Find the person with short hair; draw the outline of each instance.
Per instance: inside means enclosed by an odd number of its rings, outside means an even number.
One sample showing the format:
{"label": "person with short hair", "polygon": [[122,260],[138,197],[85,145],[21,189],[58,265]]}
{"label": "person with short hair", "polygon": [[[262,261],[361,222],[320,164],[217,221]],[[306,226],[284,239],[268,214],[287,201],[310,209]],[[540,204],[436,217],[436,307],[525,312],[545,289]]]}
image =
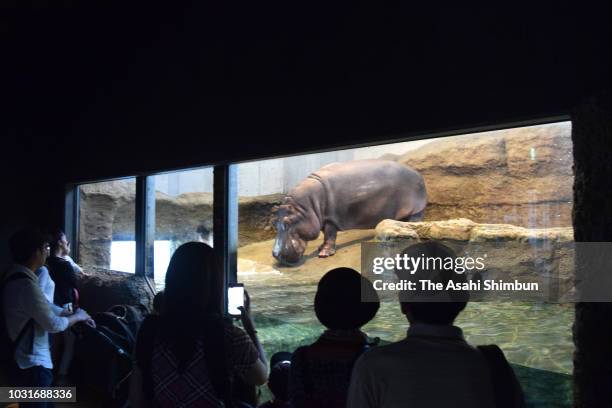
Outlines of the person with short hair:
{"label": "person with short hair", "polygon": [[[12,235],[9,241],[10,250],[14,263],[5,275],[2,284],[2,310],[10,339],[15,343],[14,362],[12,380],[13,386],[28,387],[47,387],[53,384],[52,364],[49,346],[48,333],[62,332],[77,322],[85,321],[95,325],[86,311],[80,309],[67,317],[62,309],[49,303],[39,285],[38,278],[34,272],[43,266],[50,250],[48,240],[40,231],[30,228],[25,228]],[[38,404],[23,404],[23,406],[52,406],[51,402]]]}
{"label": "person with short hair", "polygon": [[[455,318],[466,306],[469,296],[468,292],[460,290],[425,291],[417,290],[400,292],[401,310],[410,324],[405,340],[373,349],[359,358],[353,370],[347,406],[351,408],[393,408],[406,407],[425,408],[450,407],[459,408],[524,407],[524,399],[521,388],[510,366],[497,346],[484,346],[497,349],[495,358],[497,362],[492,364],[486,353],[467,343],[460,328],[453,325]],[[445,286],[451,279],[455,282],[466,282],[465,275],[440,267],[440,263],[433,262],[431,266],[419,268],[415,271],[396,271],[400,279],[408,279],[407,274],[413,273],[421,279],[425,277]],[[401,253],[411,258],[424,257],[456,258],[454,252],[444,245],[434,241],[413,244]],[[498,381],[493,377],[503,375],[504,381]]]}
{"label": "person with short hair", "polygon": [[[289,397],[292,407],[327,408],[345,407],[352,368],[356,360],[369,346],[368,336],[359,329],[375,317],[380,305],[377,294],[370,281],[353,269],[342,267],[327,272],[319,281],[314,301],[315,312],[319,321],[327,328],[314,344],[296,349],[293,354],[289,384]],[[368,298],[376,301],[361,302],[361,290],[368,291]]]}

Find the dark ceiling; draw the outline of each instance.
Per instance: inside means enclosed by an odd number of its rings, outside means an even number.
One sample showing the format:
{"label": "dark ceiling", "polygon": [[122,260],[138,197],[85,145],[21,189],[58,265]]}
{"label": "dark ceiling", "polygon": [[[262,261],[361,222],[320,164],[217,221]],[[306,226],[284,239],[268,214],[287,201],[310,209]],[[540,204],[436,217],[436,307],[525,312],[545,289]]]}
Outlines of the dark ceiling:
{"label": "dark ceiling", "polygon": [[2,41],[2,168],[16,174],[53,171],[59,180],[73,181],[175,167],[298,152],[436,131],[538,118],[568,113],[580,100],[606,88],[610,59],[606,14],[561,2],[520,7],[517,3],[494,8],[468,9],[458,6],[435,9],[415,6],[414,2],[331,2],[327,4],[283,2],[251,2],[244,4],[225,2],[178,2],[66,1],[54,3],[3,3],[0,22]]}

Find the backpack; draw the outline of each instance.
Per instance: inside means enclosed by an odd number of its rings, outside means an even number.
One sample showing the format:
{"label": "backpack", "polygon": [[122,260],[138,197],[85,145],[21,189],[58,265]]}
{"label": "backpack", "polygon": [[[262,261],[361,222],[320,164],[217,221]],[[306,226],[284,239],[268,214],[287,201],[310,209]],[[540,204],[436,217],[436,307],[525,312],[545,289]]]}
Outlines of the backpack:
{"label": "backpack", "polygon": [[147,309],[142,306],[122,305],[116,305],[104,312],[92,314],[92,318],[96,323],[95,329],[83,324],[76,325],[78,332],[73,365],[73,370],[81,384],[86,384],[92,389],[109,399],[103,402],[105,406],[120,406],[123,401],[127,399],[129,380],[132,368],[132,356],[137,334]]}
{"label": "backpack", "polygon": [[96,323],[98,332],[102,333],[112,340],[127,353],[131,354],[136,342],[137,334],[142,323],[148,311],[143,305],[134,306],[132,305],[114,305],[105,312],[94,314],[92,317]]}
{"label": "backpack", "polygon": [[4,374],[8,372],[11,367],[15,365],[14,355],[17,346],[26,333],[33,328],[34,320],[30,318],[19,333],[15,341],[11,341],[8,331],[4,306],[4,291],[6,284],[12,281],[22,279],[31,279],[28,275],[22,272],[15,272],[3,280],[0,284],[0,366],[0,370]]}

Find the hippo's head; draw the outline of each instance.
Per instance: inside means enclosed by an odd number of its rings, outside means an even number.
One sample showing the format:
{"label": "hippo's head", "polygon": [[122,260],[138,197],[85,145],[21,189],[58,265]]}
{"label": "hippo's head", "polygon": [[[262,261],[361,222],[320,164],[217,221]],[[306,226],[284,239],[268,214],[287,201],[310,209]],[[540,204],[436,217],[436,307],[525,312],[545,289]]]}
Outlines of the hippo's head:
{"label": "hippo's head", "polygon": [[303,216],[297,212],[293,206],[285,204],[279,207],[276,215],[275,224],[277,234],[273,250],[273,256],[278,260],[280,264],[290,265],[295,264],[300,260],[306,248],[306,241],[300,231],[301,225],[304,221]]}

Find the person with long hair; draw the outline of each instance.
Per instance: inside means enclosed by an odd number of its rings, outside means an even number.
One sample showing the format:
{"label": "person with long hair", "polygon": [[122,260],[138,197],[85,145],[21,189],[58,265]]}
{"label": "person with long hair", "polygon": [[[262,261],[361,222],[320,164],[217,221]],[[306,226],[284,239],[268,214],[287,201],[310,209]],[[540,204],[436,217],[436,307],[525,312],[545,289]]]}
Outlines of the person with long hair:
{"label": "person with long hair", "polygon": [[223,289],[211,247],[201,242],[190,242],[180,246],[172,256],[167,270],[161,314],[148,316],[141,326],[136,344],[134,370],[132,377],[130,401],[134,407],[156,406],[161,407],[233,407],[248,406],[237,399],[233,386],[238,383],[254,386],[264,384],[267,378],[267,369],[265,357],[257,336],[251,316],[248,298],[242,311],[243,330],[233,325],[231,321],[222,317],[221,306]]}

